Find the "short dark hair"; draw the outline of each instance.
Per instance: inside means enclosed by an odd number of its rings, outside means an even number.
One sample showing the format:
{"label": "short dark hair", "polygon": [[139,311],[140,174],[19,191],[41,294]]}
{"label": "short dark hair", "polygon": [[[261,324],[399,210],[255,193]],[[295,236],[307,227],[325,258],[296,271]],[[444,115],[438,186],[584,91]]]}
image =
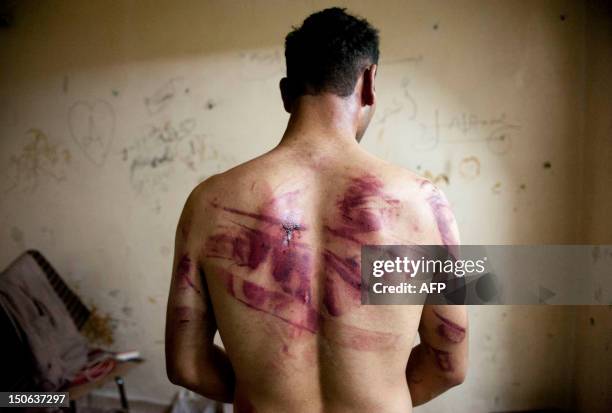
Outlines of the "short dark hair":
{"label": "short dark hair", "polygon": [[348,14],[344,8],[333,7],[315,13],[306,18],[300,28],[294,28],[285,38],[285,54],[287,70],[287,77],[291,93],[297,96],[305,94],[317,94],[328,92],[344,97],[349,96],[353,91],[360,71],[370,64],[377,64],[379,55],[379,40],[378,31],[366,20]]}

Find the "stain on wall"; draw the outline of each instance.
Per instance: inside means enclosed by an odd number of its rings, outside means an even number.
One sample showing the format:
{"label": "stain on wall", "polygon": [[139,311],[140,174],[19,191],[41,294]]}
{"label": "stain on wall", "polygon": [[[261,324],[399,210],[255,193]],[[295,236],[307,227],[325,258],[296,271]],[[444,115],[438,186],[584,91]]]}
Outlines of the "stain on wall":
{"label": "stain on wall", "polygon": [[88,340],[91,345],[112,346],[115,340],[114,338],[115,322],[109,314],[102,314],[96,307],[92,307],[90,317],[82,328],[81,332]]}

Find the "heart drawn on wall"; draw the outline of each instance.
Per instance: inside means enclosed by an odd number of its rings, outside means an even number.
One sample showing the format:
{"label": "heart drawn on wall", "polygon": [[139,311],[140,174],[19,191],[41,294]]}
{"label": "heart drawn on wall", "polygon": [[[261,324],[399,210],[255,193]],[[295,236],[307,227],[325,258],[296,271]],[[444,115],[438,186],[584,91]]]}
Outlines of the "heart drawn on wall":
{"label": "heart drawn on wall", "polygon": [[99,166],[103,165],[109,152],[112,141],[114,137],[115,125],[115,114],[111,104],[103,100],[98,99],[93,101],[77,101],[70,107],[69,114],[69,126],[71,135],[87,158],[95,164]]}

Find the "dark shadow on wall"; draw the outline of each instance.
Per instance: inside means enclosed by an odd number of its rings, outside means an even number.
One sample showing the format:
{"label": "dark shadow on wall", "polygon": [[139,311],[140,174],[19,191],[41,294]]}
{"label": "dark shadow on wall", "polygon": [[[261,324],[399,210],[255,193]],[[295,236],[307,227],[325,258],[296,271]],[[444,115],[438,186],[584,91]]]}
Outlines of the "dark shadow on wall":
{"label": "dark shadow on wall", "polygon": [[[592,0],[587,2],[586,24],[589,29],[585,38],[586,66],[584,133],[584,165],[582,202],[584,206],[580,219],[579,230],[580,242],[586,244],[612,244],[612,218],[609,213],[612,208],[612,110],[612,84],[609,80],[609,75],[612,71],[612,3],[605,0]],[[575,362],[576,370],[573,386],[575,390],[574,403],[579,412],[600,412],[609,411],[612,401],[612,303],[601,302],[602,305],[579,307],[577,313]]]}
{"label": "dark shadow on wall", "polygon": [[310,10],[307,2],[292,2],[290,10],[295,16],[293,21],[287,21],[287,4],[280,0],[234,1],[213,0],[209,1],[192,0],[172,1],[148,0],[120,1],[80,1],[42,2],[34,0],[24,0],[3,6],[6,23],[0,27],[0,44],[6,56],[11,56],[12,63],[2,68],[3,75],[18,79],[47,78],[56,74],[131,62],[158,59],[176,59],[182,56],[212,54],[218,52],[282,46],[284,37],[294,24],[298,24]]}

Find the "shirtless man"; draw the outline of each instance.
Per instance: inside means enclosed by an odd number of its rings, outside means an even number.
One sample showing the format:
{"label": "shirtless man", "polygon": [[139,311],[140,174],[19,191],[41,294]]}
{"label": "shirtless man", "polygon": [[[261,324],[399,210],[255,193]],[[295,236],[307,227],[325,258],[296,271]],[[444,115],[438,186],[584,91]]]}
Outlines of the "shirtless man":
{"label": "shirtless man", "polygon": [[[201,183],[190,194],[178,224],[173,273],[167,312],[166,339],[167,374],[172,382],[215,400],[234,403],[235,411],[264,413],[407,412],[463,381],[467,365],[467,316],[463,306],[366,306],[360,304],[360,246],[367,244],[397,244],[458,245],[458,233],[454,218],[442,193],[421,177],[369,155],[358,144],[375,110],[376,98],[374,85],[378,58],[378,33],[364,20],[358,19],[335,7],[312,15],[286,38],[287,75],[280,84],[284,107],[291,115],[280,144],[270,152]],[[225,349],[212,344],[218,329]],[[413,348],[418,330],[421,343]]]}

